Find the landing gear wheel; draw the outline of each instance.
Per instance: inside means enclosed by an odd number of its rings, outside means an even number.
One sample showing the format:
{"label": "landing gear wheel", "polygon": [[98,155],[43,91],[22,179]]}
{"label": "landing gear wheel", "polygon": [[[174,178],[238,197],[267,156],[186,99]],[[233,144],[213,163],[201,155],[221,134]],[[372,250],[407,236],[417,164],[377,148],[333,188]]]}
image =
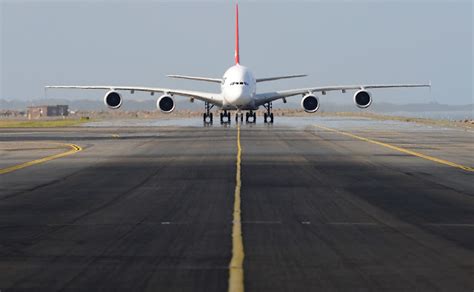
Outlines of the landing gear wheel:
{"label": "landing gear wheel", "polygon": [[213,115],[212,113],[206,114],[208,113],[204,113],[203,116],[203,121],[205,125],[212,125],[213,121]]}
{"label": "landing gear wheel", "polygon": [[274,116],[272,112],[271,113],[272,107],[272,102],[271,104],[270,102],[265,105],[264,106],[267,111],[268,112],[264,113],[264,123],[268,123],[273,124],[274,118]]}
{"label": "landing gear wheel", "polygon": [[223,124],[230,124],[231,122],[231,114],[226,111],[225,110],[223,114],[221,111],[220,116],[220,123]]}
{"label": "landing gear wheel", "polygon": [[244,118],[244,114],[242,113],[236,113],[235,118],[235,122],[238,123],[239,121],[240,118],[240,122],[243,122]]}
{"label": "landing gear wheel", "polygon": [[213,123],[213,113],[210,112],[210,111],[213,106],[214,105],[211,105],[207,102],[205,102],[205,113],[203,113],[203,122],[205,126],[214,124]]}
{"label": "landing gear wheel", "polygon": [[249,112],[247,113],[246,114],[246,122],[249,123],[256,123],[256,113],[254,112]]}

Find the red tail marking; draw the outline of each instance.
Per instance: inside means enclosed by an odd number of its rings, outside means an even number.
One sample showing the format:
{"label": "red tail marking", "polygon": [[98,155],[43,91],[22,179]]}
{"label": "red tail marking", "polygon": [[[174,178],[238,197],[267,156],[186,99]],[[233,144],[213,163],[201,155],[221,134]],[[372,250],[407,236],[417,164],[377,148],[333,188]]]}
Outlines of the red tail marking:
{"label": "red tail marking", "polygon": [[235,63],[238,64],[240,63],[239,48],[239,19],[238,8],[238,4],[236,4],[236,35],[235,52]]}

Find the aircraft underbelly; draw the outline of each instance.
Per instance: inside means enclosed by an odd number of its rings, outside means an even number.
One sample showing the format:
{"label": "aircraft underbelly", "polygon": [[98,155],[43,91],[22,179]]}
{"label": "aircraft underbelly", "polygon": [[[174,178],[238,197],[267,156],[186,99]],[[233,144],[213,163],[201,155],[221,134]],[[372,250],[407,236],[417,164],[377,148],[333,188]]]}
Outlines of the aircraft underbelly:
{"label": "aircraft underbelly", "polygon": [[237,105],[232,105],[226,104],[228,105],[224,105],[220,108],[223,110],[257,110],[258,108],[251,104],[236,106]]}
{"label": "aircraft underbelly", "polygon": [[233,101],[235,102],[227,102],[223,104],[222,109],[225,110],[255,110],[259,108],[254,106],[255,105],[252,99],[253,98],[238,98],[240,99]]}

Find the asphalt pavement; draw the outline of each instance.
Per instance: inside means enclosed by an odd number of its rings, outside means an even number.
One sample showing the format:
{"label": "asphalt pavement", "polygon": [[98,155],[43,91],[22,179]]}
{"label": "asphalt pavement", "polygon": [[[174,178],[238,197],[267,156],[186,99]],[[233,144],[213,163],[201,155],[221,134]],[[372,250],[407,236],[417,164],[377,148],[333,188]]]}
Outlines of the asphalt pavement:
{"label": "asphalt pavement", "polygon": [[[244,286],[246,291],[472,291],[474,287],[474,134],[471,130],[441,128],[398,122],[380,122],[364,119],[322,118],[291,122],[289,118],[277,119],[274,125],[242,125],[240,129],[241,159],[241,217],[244,260]],[[236,195],[237,125],[202,127],[197,120],[183,125],[168,122],[164,125],[120,122],[92,124],[85,127],[50,129],[0,129],[0,169],[6,169],[66,152],[70,144],[80,147],[79,151],[0,174],[0,288],[2,292],[21,291],[227,291],[229,283],[229,265],[235,243],[232,239],[234,202]]]}

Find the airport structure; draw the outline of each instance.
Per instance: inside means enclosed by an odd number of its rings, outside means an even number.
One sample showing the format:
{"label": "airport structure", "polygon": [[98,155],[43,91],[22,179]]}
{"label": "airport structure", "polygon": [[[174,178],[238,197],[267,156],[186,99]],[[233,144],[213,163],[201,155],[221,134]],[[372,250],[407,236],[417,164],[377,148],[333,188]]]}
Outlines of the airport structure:
{"label": "airport structure", "polygon": [[68,110],[68,105],[43,105],[39,106],[31,106],[27,108],[27,115],[28,119],[37,119],[45,117],[67,116],[68,116],[69,111]]}

